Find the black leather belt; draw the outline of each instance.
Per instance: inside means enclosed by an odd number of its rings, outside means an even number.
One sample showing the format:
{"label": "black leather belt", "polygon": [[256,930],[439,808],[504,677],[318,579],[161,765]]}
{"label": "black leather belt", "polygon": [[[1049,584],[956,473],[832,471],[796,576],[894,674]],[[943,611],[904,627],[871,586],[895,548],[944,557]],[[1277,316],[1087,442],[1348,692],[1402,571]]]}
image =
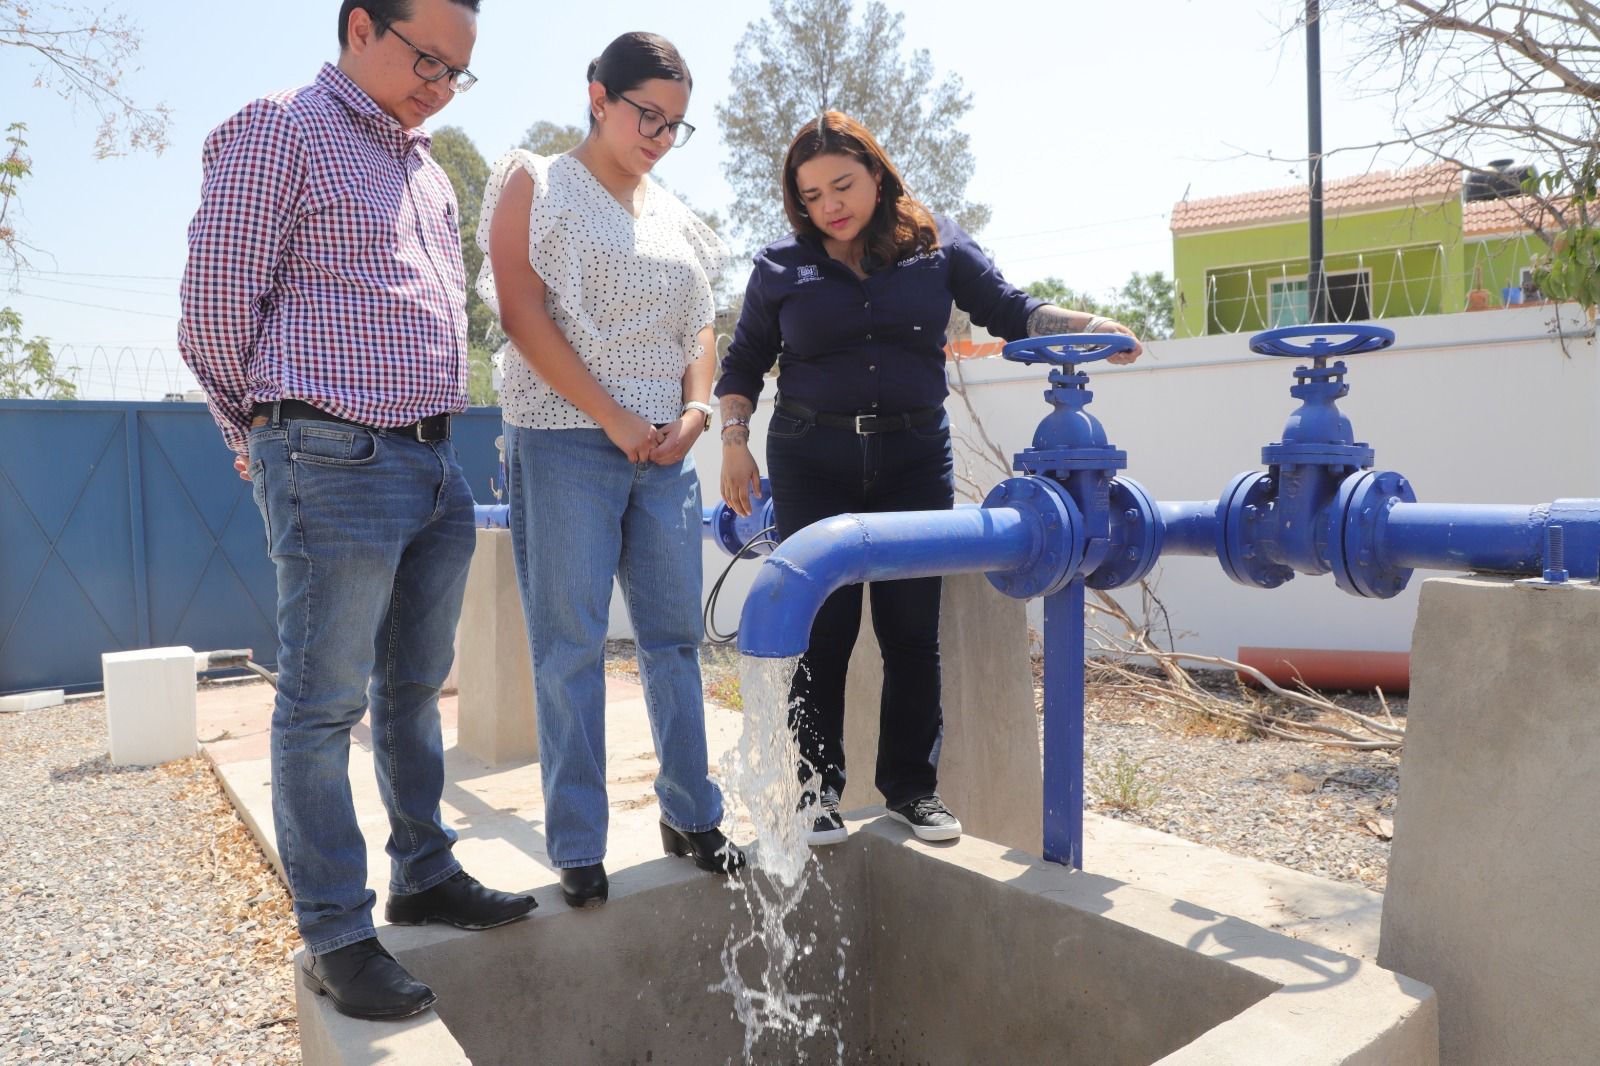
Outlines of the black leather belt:
{"label": "black leather belt", "polygon": [[943,416],[943,407],[924,408],[891,414],[864,413],[852,414],[821,412],[787,399],[779,399],[774,406],[778,412],[801,421],[826,427],[848,429],[860,435],[866,435],[897,431],[936,422]]}
{"label": "black leather belt", "polygon": [[274,403],[258,403],[252,409],[252,418],[258,417],[277,418],[283,420],[301,419],[332,422],[389,434],[404,436],[426,443],[451,439],[450,414],[433,415],[401,426],[374,426],[339,417],[299,400],[285,399]]}

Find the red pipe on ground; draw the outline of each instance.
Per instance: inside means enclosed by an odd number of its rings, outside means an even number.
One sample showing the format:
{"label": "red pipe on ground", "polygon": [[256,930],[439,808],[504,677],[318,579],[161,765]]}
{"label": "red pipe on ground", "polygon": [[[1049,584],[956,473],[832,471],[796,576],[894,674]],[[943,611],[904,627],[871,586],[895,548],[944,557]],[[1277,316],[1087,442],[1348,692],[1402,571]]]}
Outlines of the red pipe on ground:
{"label": "red pipe on ground", "polygon": [[[1340,689],[1369,690],[1376,687],[1388,694],[1409,693],[1409,652],[1396,652],[1241,646],[1238,650],[1237,661],[1260,671],[1276,683],[1287,687],[1299,680],[1316,689]],[[1256,684],[1255,679],[1246,674],[1240,674],[1247,683]]]}

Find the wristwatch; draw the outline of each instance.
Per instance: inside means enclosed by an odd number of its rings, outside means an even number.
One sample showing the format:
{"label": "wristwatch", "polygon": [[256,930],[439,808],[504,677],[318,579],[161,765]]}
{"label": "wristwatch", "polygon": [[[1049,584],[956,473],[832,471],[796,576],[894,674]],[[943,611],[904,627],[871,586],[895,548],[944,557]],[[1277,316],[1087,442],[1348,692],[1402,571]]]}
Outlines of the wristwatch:
{"label": "wristwatch", "polygon": [[714,408],[709,404],[697,401],[686,401],[683,406],[683,411],[686,413],[691,410],[698,411],[704,415],[705,421],[705,428],[709,428],[714,416],[715,412]]}

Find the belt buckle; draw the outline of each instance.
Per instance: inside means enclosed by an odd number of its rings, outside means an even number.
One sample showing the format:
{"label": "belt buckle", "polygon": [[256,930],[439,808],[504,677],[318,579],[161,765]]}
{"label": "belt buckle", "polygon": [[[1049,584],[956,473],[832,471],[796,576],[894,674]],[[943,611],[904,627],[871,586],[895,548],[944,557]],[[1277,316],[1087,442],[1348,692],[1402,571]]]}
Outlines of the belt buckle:
{"label": "belt buckle", "polygon": [[874,419],[878,416],[870,414],[859,414],[854,416],[855,426],[855,433],[858,435],[869,435],[876,431],[863,428],[863,421],[867,419]]}

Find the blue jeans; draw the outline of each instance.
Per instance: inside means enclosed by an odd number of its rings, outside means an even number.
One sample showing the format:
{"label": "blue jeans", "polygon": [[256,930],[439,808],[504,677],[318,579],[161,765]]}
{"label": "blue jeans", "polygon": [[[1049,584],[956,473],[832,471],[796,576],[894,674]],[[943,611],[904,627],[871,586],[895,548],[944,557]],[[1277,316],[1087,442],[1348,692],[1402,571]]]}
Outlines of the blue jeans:
{"label": "blue jeans", "polygon": [[654,785],[664,821],[683,831],[705,831],[721,824],[722,794],[709,777],[699,659],[702,519],[699,484],[692,457],[670,466],[631,462],[597,429],[536,430],[505,425],[513,544],[532,655],[549,860],[559,869],[599,863],[605,856],[609,809],[606,789],[604,645],[613,578],[619,579],[633,627],[642,683],[660,769]]}
{"label": "blue jeans", "polygon": [[287,419],[251,430],[249,444],[253,496],[264,520],[278,585],[279,680],[272,725],[272,797],[277,844],[292,892],[301,935],[312,954],[321,954],[374,935],[365,845],[355,814],[348,779],[350,732],[370,705],[376,782],[389,817],[390,892],[413,894],[443,882],[461,868],[450,851],[457,837],[439,818],[444,771],[437,696],[453,659],[453,639],[475,542],[473,500],[449,442],[429,443],[332,422]]}

